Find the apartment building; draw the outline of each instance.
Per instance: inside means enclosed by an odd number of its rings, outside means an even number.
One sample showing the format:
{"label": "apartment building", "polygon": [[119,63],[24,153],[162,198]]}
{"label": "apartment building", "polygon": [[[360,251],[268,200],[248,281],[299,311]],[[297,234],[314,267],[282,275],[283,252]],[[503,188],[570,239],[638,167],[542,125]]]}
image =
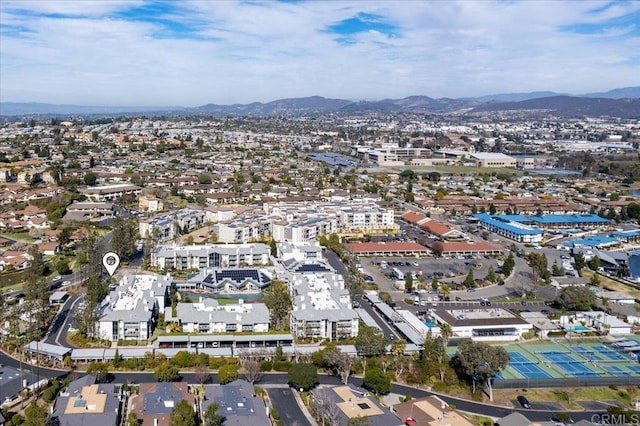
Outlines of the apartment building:
{"label": "apartment building", "polygon": [[151,263],[155,268],[170,270],[175,269],[180,270],[210,268],[231,268],[243,265],[267,265],[270,261],[270,247],[262,243],[253,243],[249,244],[229,244],[215,245],[211,244],[183,246],[173,245],[158,245],[151,254]]}
{"label": "apartment building", "polygon": [[219,305],[215,299],[203,298],[197,303],[177,303],[175,317],[170,306],[165,308],[165,322],[170,323],[178,323],[182,332],[193,333],[224,333],[247,332],[269,332],[270,314],[265,304],[261,303],[245,303],[240,298],[236,304]]}
{"label": "apartment building", "polygon": [[116,200],[127,194],[137,195],[141,193],[141,189],[139,186],[127,183],[120,184],[116,184],[85,188],[81,192],[89,199],[95,201],[111,201]]}
{"label": "apartment building", "polygon": [[98,309],[98,319],[96,325],[96,333],[99,338],[112,341],[123,340],[144,340],[148,339],[156,325],[158,314],[164,311],[169,294],[169,290],[172,280],[171,276],[151,275],[135,275],[131,274],[123,277],[116,288],[103,300]]}

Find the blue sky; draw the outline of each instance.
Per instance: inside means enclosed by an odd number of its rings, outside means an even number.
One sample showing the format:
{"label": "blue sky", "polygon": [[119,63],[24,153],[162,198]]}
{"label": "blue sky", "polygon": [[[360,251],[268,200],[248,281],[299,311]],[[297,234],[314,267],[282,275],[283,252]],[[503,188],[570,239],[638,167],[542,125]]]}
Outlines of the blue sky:
{"label": "blue sky", "polygon": [[356,100],[394,98],[416,95],[436,97],[467,97],[496,93],[550,90],[565,93],[587,93],[640,84],[640,1],[363,1],[255,1],[35,0],[2,0],[0,7],[0,102],[41,102],[84,105],[161,106],[244,103],[315,95]]}

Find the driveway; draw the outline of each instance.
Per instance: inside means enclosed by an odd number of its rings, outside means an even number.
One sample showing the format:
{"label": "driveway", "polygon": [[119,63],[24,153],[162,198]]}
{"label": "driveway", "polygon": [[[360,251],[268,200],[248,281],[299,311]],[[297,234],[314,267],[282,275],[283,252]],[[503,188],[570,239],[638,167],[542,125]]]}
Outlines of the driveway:
{"label": "driveway", "polygon": [[272,388],[266,389],[271,400],[272,404],[278,411],[283,424],[294,426],[312,426],[300,408],[293,394],[293,390],[287,387],[288,388]]}

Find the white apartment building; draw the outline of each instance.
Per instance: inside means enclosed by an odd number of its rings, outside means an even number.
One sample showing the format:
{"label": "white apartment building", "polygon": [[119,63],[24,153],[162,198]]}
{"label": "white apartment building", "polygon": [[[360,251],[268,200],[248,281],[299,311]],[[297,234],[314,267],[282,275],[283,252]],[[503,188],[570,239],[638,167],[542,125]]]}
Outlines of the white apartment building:
{"label": "white apartment building", "polygon": [[174,245],[158,245],[151,254],[151,265],[157,268],[168,270],[175,269],[179,270],[209,268],[231,268],[246,265],[267,265],[270,261],[270,247],[262,243],[253,243],[249,244],[214,244],[182,246]]}
{"label": "white apartment building", "polygon": [[125,183],[121,184],[106,185],[95,187],[91,187],[81,190],[82,193],[87,196],[88,199],[95,201],[112,201],[117,199],[126,194],[131,194],[138,195],[141,191],[140,187],[132,184]]}
{"label": "white apartment building", "polygon": [[121,279],[117,288],[109,293],[98,308],[98,319],[96,325],[96,333],[99,338],[112,341],[125,340],[147,340],[155,327],[158,314],[164,311],[172,278],[168,275],[164,276],[152,274],[154,275],[126,275]]}
{"label": "white apartment building", "polygon": [[290,326],[292,334],[300,338],[328,339],[332,341],[344,337],[357,337],[359,325],[359,317],[352,307],[350,295],[344,284],[343,276],[332,272],[318,273],[311,273],[292,273],[286,278],[293,300],[293,308],[290,314]]}
{"label": "white apartment building", "polygon": [[179,324],[183,332],[192,333],[224,333],[247,332],[269,332],[270,314],[265,304],[261,303],[245,303],[240,298],[238,304],[220,305],[213,299],[205,298],[197,303],[178,303],[176,309],[176,316],[174,317],[170,306],[165,309],[165,319],[166,323],[174,322]]}

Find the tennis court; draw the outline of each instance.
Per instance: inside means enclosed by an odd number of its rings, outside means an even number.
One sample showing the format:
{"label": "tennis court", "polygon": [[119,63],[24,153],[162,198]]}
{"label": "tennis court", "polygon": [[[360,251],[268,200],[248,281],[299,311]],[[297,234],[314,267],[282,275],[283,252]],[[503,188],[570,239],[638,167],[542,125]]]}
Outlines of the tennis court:
{"label": "tennis court", "polygon": [[600,374],[596,372],[583,363],[564,352],[558,352],[554,351],[552,352],[544,352],[540,354],[547,360],[555,364],[568,374],[576,376],[599,376]]}
{"label": "tennis court", "polygon": [[541,369],[539,365],[525,357],[525,356],[518,352],[509,352],[510,357],[510,361],[509,365],[521,375],[526,378],[534,379],[537,378],[549,378],[553,376]]}
{"label": "tennis court", "polygon": [[616,376],[628,376],[632,375],[629,372],[625,371],[619,367],[615,366],[603,366],[602,368],[609,373],[610,373]]}
{"label": "tennis court", "polygon": [[589,361],[601,361],[605,359],[602,355],[596,354],[596,351],[584,347],[576,346],[577,347],[572,347],[573,350],[584,358]]}
{"label": "tennis court", "polygon": [[629,369],[629,370],[634,372],[640,374],[640,365],[636,364],[634,365],[630,365],[626,367]]}
{"label": "tennis court", "polygon": [[614,349],[611,348],[603,345],[598,345],[593,348],[599,350],[597,351],[604,355],[608,358],[612,360],[619,361],[625,361],[630,360],[630,358],[625,356],[619,352]]}

